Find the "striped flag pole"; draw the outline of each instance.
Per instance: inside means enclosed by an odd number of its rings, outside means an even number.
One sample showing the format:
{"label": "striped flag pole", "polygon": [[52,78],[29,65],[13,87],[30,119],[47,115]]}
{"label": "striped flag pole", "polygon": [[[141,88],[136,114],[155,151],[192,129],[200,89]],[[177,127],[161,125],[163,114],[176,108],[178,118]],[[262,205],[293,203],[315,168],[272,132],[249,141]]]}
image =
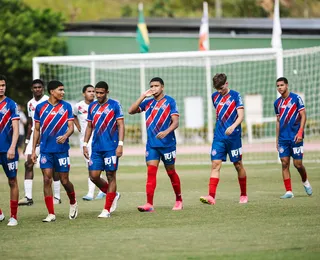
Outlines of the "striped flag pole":
{"label": "striped flag pole", "polygon": [[140,53],[147,53],[149,52],[149,48],[150,42],[149,40],[147,27],[144,19],[143,10],[143,3],[139,3],[138,7],[139,13],[138,23],[136,33],[137,33],[136,37],[137,43],[138,41]]}
{"label": "striped flag pole", "polygon": [[209,38],[209,30],[208,11],[208,4],[207,2],[203,2],[203,15],[201,21],[200,31],[199,36],[199,50],[202,51],[206,51],[210,49]]}

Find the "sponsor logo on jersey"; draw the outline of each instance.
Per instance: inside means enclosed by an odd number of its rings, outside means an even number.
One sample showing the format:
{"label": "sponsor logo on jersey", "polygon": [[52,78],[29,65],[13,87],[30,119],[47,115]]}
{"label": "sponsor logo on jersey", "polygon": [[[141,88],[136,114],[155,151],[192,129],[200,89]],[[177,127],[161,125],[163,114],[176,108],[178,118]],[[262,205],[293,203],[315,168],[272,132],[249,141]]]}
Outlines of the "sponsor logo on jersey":
{"label": "sponsor logo on jersey", "polygon": [[171,160],[176,158],[176,151],[171,151],[173,152],[165,153],[164,155],[164,159],[167,161],[171,161]]}
{"label": "sponsor logo on jersey", "polygon": [[240,149],[231,150],[231,156],[237,158],[242,155],[242,148],[238,148]]}
{"label": "sponsor logo on jersey", "polygon": [[59,158],[58,161],[60,166],[67,166],[68,164],[68,159],[70,158],[67,157],[65,158]]}
{"label": "sponsor logo on jersey", "polygon": [[7,163],[8,169],[10,171],[16,170],[18,167],[18,161],[13,162]]}
{"label": "sponsor logo on jersey", "polygon": [[293,153],[296,154],[302,154],[303,152],[303,146],[299,146],[301,147],[294,147],[293,149]]}

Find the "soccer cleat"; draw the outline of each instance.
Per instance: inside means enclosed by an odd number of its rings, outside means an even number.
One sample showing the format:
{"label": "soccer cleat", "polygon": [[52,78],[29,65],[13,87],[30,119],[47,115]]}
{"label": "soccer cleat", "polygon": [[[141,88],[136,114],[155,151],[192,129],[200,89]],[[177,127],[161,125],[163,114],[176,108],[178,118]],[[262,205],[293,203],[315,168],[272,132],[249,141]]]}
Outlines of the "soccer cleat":
{"label": "soccer cleat", "polygon": [[33,199],[29,199],[29,198],[25,196],[25,197],[19,200],[18,205],[21,206],[29,206],[33,205],[34,201],[33,203]]}
{"label": "soccer cleat", "polygon": [[53,202],[56,206],[56,204],[61,204],[62,203],[61,199],[54,197]]}
{"label": "soccer cleat", "polygon": [[85,201],[92,201],[93,199],[94,198],[87,195],[86,195],[81,198]]}
{"label": "soccer cleat", "polygon": [[246,195],[244,196],[240,196],[239,203],[242,204],[246,204],[248,201],[248,196]]}
{"label": "soccer cleat", "polygon": [[308,186],[303,185],[305,190],[307,194],[307,195],[311,196],[312,194],[312,187],[310,185]]}
{"label": "soccer cleat", "polygon": [[104,209],[103,209],[100,215],[98,215],[98,218],[110,218],[111,216],[111,215],[108,210]]}
{"label": "soccer cleat", "polygon": [[110,213],[114,212],[115,211],[117,207],[117,203],[121,196],[122,195],[118,192],[116,192],[116,197],[114,199],[110,209]]}
{"label": "soccer cleat", "polygon": [[138,210],[141,212],[154,212],[154,208],[153,205],[152,205],[149,203],[144,204],[146,205],[138,206]]}
{"label": "soccer cleat", "polygon": [[184,209],[183,208],[183,202],[181,201],[176,201],[174,207],[173,206],[172,210],[176,211]]}
{"label": "soccer cleat", "polygon": [[99,192],[97,196],[96,195],[95,200],[97,200],[102,199],[106,197],[106,194],[102,192]]}
{"label": "soccer cleat", "polygon": [[5,221],[5,214],[4,216],[3,211],[0,215],[0,221],[1,223],[4,219]]}
{"label": "soccer cleat", "polygon": [[282,199],[286,199],[293,198],[294,197],[294,193],[293,195],[292,191],[287,191],[284,195],[279,198]]}
{"label": "soccer cleat", "polygon": [[78,206],[77,202],[74,204],[70,205],[69,215],[69,219],[75,219],[77,217],[78,213]]}
{"label": "soccer cleat", "polygon": [[11,217],[9,220],[8,224],[6,225],[9,226],[17,226],[18,224],[17,220],[15,218]]}
{"label": "soccer cleat", "polygon": [[206,196],[204,196],[200,197],[200,201],[205,204],[213,205],[217,202],[215,202],[215,198],[211,197],[213,196],[208,195]]}
{"label": "soccer cleat", "polygon": [[53,214],[48,214],[48,215],[44,220],[43,218],[42,222],[54,222],[56,220],[56,216]]}

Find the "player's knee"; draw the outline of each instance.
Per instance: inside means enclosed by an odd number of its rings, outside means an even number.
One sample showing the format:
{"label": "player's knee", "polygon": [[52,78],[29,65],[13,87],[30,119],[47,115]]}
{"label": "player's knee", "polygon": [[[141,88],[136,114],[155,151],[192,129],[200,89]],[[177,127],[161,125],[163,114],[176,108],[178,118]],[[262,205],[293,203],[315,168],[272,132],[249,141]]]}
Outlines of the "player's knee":
{"label": "player's knee", "polygon": [[285,170],[289,169],[289,167],[290,163],[287,161],[283,161],[281,162],[282,164],[282,169]]}
{"label": "player's knee", "polygon": [[52,177],[46,176],[44,176],[43,181],[44,182],[44,186],[50,186],[52,182]]}
{"label": "player's knee", "polygon": [[302,169],[303,167],[303,166],[302,162],[298,162],[294,161],[294,167],[298,170]]}
{"label": "player's knee", "polygon": [[31,160],[27,160],[24,165],[25,165],[25,170],[28,171],[32,171],[34,163],[33,165],[33,162]]}
{"label": "player's knee", "polygon": [[238,172],[242,170],[243,168],[242,162],[240,161],[236,162],[233,163],[235,168]]}
{"label": "player's knee", "polygon": [[114,181],[115,177],[115,172],[106,172],[106,176],[108,180],[109,183],[113,181]]}
{"label": "player's knee", "polygon": [[12,188],[13,188],[17,186],[17,179],[15,178],[10,178],[8,179],[8,183],[11,189]]}

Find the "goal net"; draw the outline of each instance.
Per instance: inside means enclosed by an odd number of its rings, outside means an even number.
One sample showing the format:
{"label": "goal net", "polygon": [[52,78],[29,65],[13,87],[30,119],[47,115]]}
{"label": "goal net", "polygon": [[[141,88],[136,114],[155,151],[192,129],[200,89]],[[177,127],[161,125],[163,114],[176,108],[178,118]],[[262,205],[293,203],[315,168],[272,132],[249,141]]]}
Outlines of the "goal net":
{"label": "goal net", "polygon": [[[185,164],[210,163],[210,151],[215,121],[215,113],[211,100],[213,75],[217,73],[226,73],[230,88],[240,92],[245,104],[245,119],[242,124],[243,134],[243,159],[248,162],[266,162],[277,161],[277,153],[275,149],[275,119],[273,103],[277,96],[275,81],[277,76],[277,52],[273,49],[247,49],[243,50],[197,52],[183,52],[140,54],[74,56],[56,57],[38,57],[33,59],[34,78],[41,78],[47,83],[54,78],[64,82],[66,92],[65,99],[73,104],[82,99],[82,87],[89,83],[94,84],[102,80],[108,82],[110,90],[109,97],[120,101],[125,112],[134,101],[147,89],[150,79],[157,76],[163,78],[165,85],[165,93],[175,98],[179,109],[180,117],[180,126],[176,132],[177,140],[177,163]],[[306,140],[312,144],[319,139],[320,132],[319,106],[316,102],[319,98],[319,85],[320,47],[300,50],[284,51],[283,56],[284,75],[288,78],[291,90],[302,95],[307,107],[308,121],[306,132]],[[143,116],[125,114],[126,133],[125,142],[125,152],[122,160],[126,163],[144,164],[144,154],[145,132]],[[71,140],[72,144],[77,147],[78,141],[76,133]],[[307,153],[307,157],[311,160],[318,158],[316,152],[314,157]]]}

